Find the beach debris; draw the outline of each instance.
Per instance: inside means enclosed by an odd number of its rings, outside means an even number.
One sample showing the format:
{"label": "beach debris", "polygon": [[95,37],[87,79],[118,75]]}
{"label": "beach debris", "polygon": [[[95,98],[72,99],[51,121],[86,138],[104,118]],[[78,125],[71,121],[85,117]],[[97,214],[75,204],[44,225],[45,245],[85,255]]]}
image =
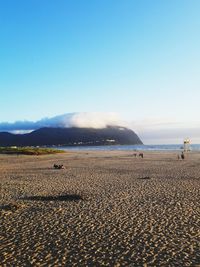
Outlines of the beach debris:
{"label": "beach debris", "polygon": [[54,169],[64,169],[65,168],[64,165],[59,165],[55,164],[53,165]]}

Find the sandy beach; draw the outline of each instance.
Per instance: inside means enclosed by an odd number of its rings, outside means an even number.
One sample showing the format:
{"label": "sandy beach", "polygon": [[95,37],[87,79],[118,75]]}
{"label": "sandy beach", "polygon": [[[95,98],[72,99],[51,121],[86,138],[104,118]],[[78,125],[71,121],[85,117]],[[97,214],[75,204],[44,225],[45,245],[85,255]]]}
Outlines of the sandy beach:
{"label": "sandy beach", "polygon": [[[185,160],[178,160],[176,152],[144,152],[144,158],[134,157],[133,152],[117,152],[111,151],[105,152],[92,152],[69,152],[59,155],[37,156],[18,156],[0,155],[0,265],[5,266],[134,266],[175,266],[179,267],[190,266],[200,266],[200,153],[190,152]],[[57,170],[52,167],[54,163],[64,165],[65,169]]]}

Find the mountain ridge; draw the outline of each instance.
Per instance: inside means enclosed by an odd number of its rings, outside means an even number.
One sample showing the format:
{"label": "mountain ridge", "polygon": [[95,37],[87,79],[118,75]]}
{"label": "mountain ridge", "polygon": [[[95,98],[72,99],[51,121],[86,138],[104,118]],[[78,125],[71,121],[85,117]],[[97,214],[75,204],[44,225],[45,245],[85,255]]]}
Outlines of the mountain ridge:
{"label": "mountain ridge", "polygon": [[0,132],[0,146],[46,146],[59,145],[74,146],[111,145],[125,145],[142,144],[142,142],[135,132],[125,127],[115,126],[108,126],[105,128],[100,129],[90,128],[81,128],[73,127],[69,128],[47,127],[40,128],[29,133],[23,134],[14,134],[7,132]]}

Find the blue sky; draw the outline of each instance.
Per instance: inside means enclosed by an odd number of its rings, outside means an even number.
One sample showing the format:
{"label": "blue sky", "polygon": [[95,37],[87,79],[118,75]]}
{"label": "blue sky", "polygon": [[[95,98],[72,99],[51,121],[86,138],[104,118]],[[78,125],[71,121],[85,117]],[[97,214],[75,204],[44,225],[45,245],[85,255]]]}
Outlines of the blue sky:
{"label": "blue sky", "polygon": [[[200,111],[199,101],[200,97],[200,19],[199,13],[200,7],[199,0],[111,0],[56,0],[37,0],[21,1],[8,0],[0,2],[0,122],[13,122],[19,120],[39,120],[44,117],[53,117],[60,114],[76,112],[116,112],[125,120],[129,121],[141,135],[167,128],[184,129],[182,137],[187,129],[190,136],[190,129],[200,129],[199,117]],[[163,136],[162,142],[171,142]],[[174,142],[179,142],[174,135]]]}

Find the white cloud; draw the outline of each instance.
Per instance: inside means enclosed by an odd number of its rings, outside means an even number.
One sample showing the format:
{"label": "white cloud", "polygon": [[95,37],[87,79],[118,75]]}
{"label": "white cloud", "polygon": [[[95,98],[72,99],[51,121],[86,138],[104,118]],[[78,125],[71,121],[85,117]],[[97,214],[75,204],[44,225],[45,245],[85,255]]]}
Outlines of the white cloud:
{"label": "white cloud", "polygon": [[26,131],[33,130],[44,127],[62,127],[66,128],[70,127],[87,128],[104,128],[109,125],[112,126],[117,125],[124,126],[124,124],[117,113],[100,113],[96,112],[90,113],[85,112],[81,113],[70,113],[61,115],[51,118],[44,118],[40,120],[35,122],[31,121],[17,121],[13,123],[8,123],[6,122],[0,123],[0,131],[10,131],[14,132],[21,131]]}

